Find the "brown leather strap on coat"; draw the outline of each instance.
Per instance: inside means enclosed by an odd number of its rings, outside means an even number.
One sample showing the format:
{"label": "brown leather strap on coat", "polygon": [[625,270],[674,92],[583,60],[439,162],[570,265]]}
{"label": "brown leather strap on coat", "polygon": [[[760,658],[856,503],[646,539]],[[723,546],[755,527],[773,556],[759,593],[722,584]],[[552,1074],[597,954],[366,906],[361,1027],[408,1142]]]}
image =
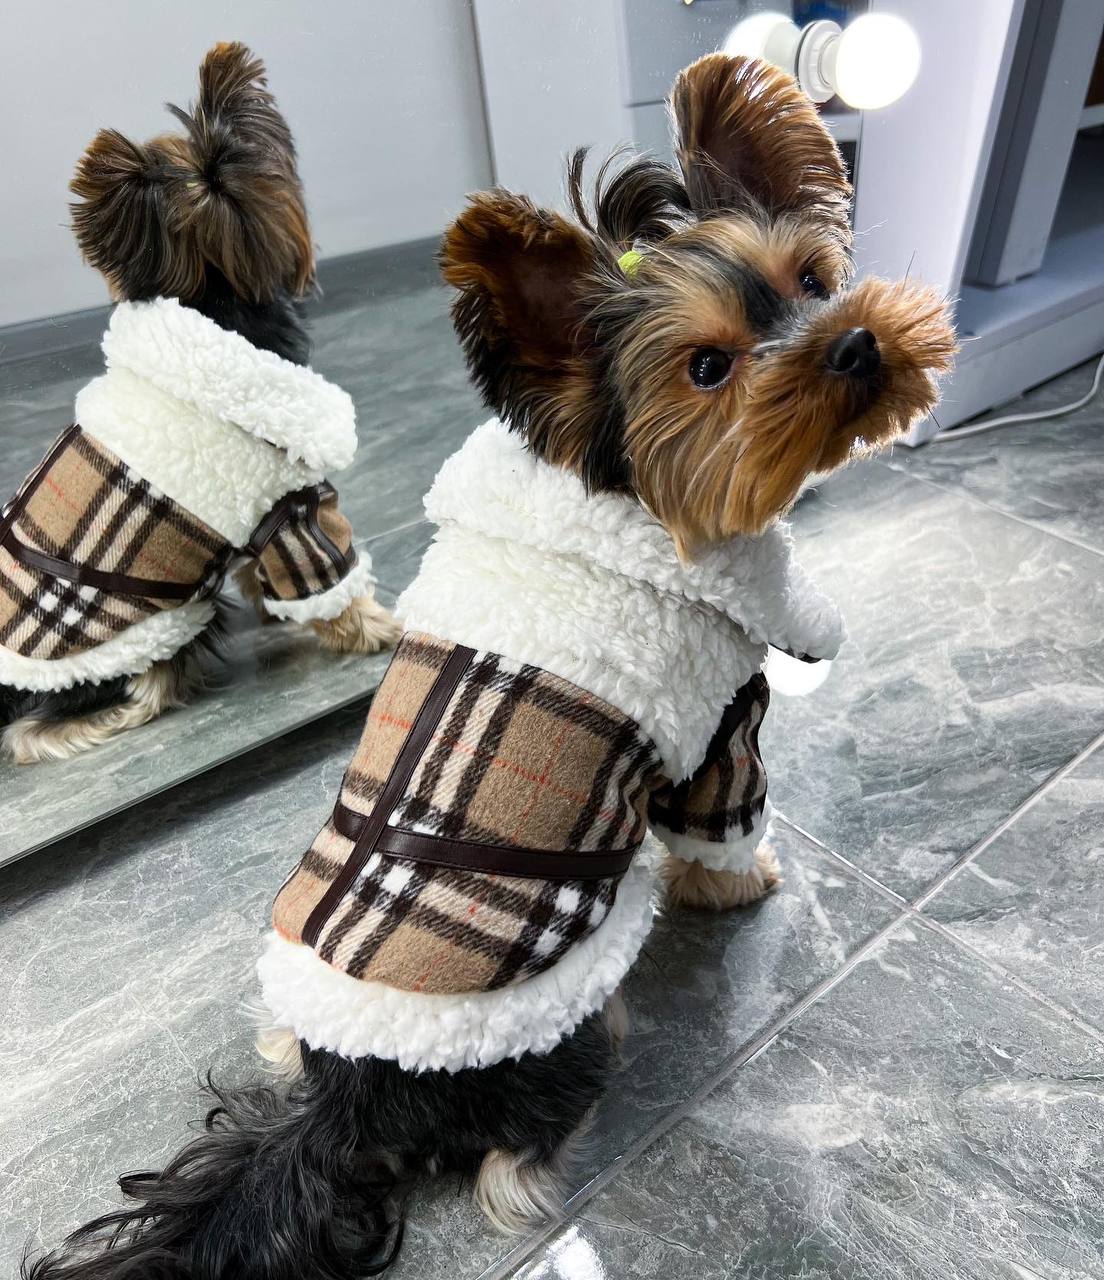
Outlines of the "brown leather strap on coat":
{"label": "brown leather strap on coat", "polygon": [[329,556],[340,574],[344,576],[356,562],[358,556],[352,547],[343,552],[324,531],[319,520],[319,509],[323,500],[337,497],[337,490],[327,481],[284,495],[256,527],[243,550],[258,558],[286,525],[296,518],[295,507],[301,503],[305,509],[303,517],[311,534],[324,552]]}
{"label": "brown leather strap on coat", "polygon": [[498,875],[556,881],[604,879],[624,875],[640,845],[610,853],[566,851],[556,852],[455,840],[405,831],[389,826],[384,828],[376,844],[377,850],[390,856],[440,866]]}
{"label": "brown leather strap on coat", "polygon": [[343,551],[333,542],[320,523],[319,511],[322,500],[329,497],[337,498],[337,492],[326,480],[311,491],[307,504],[306,519],[310,531],[319,545],[330,557],[339,573],[344,576],[357,561],[357,553],[351,544],[347,551]]}
{"label": "brown leather strap on coat", "polygon": [[393,765],[371,815],[366,819],[348,859],[310,915],[303,930],[303,942],[315,948],[327,920],[366,865],[391,814],[401,798],[464,673],[476,655],[474,649],[457,645],[449,656],[433,683]]}
{"label": "brown leather strap on coat", "polygon": [[16,535],[13,529],[8,529],[0,539],[0,544],[18,562],[29,568],[46,575],[109,593],[156,599],[189,600],[197,591],[203,582],[190,584],[146,579],[100,570],[54,557],[24,544]]}
{"label": "brown leather strap on coat", "polygon": [[[639,844],[615,852],[553,851],[469,841],[407,831],[389,825],[384,827],[374,846],[377,851],[398,859],[486,874],[553,881],[605,879],[623,875],[639,848]],[[368,818],[338,801],[333,814],[334,825],[339,834],[354,841],[358,839]]]}

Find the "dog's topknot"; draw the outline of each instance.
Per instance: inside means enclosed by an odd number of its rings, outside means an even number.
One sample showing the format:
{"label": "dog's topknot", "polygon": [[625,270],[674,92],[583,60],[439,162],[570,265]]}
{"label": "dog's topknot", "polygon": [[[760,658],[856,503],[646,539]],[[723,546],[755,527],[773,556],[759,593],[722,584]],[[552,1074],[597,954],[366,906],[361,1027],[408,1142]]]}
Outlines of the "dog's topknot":
{"label": "dog's topknot", "polygon": [[624,150],[615,151],[601,165],[594,181],[592,209],[588,207],[584,182],[584,170],[588,149],[580,148],[570,156],[567,172],[567,191],[572,210],[583,225],[613,248],[628,247],[637,242],[661,241],[691,218],[691,205],[685,185],[669,166],[648,155],[632,155]]}
{"label": "dog's topknot", "polygon": [[163,294],[188,301],[200,293],[212,268],[223,276],[237,298],[262,304],[285,292],[301,297],[313,281],[313,248],[291,133],[268,88],[263,62],[241,43],[218,43],[206,56],[200,70],[200,95],[192,110],[168,107],[185,129],[184,136],[164,135],[138,145],[114,130],[102,130],[80,160],[70,188],[81,200],[72,206],[74,232],[85,259],[104,274],[118,296],[135,301]]}

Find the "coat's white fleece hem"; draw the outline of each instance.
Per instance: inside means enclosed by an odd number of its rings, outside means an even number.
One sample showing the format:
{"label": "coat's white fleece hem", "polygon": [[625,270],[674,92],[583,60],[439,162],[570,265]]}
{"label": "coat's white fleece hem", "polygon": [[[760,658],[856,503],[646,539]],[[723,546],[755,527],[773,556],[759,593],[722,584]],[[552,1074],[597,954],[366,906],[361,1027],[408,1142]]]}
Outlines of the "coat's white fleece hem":
{"label": "coat's white fleece hem", "polygon": [[767,800],[763,813],[747,836],[741,834],[720,843],[669,831],[657,823],[652,826],[654,833],[671,854],[687,862],[696,862],[710,870],[744,873],[755,868],[755,852],[765,834],[773,810]]}
{"label": "coat's white fleece hem", "polygon": [[362,552],[354,565],[342,580],[321,593],[303,599],[287,600],[264,598],[263,602],[266,612],[277,619],[302,623],[314,620],[322,621],[331,620],[339,616],[355,598],[372,594],[375,583],[370,555]]}
{"label": "coat's white fleece hem", "polygon": [[149,669],[154,662],[170,658],[202,632],[215,614],[212,600],[188,601],[175,608],[152,615],[90,650],[54,660],[30,658],[0,646],[0,684],[34,692],[62,690],[84,681],[98,683],[121,676],[137,675]]}
{"label": "coat's white fleece hem", "polygon": [[580,556],[624,577],[646,582],[654,589],[722,611],[742,628],[752,641],[819,658],[835,658],[844,635],[842,620],[834,603],[818,590],[794,559],[792,534],[781,521],[754,537],[736,537],[708,549],[692,562],[680,562],[669,532],[634,499],[620,494],[590,494],[570,471],[541,461],[499,419],[491,419],[475,430],[462,447],[444,463],[425,498],[426,515],[441,527],[454,523],[512,543],[540,548],[562,557]]}
{"label": "coat's white fleece hem", "polygon": [[307,947],[272,934],[257,966],[264,1001],[277,1025],[286,1026],[309,1045],[355,1059],[368,1056],[394,1060],[406,1070],[459,1069],[469,1066],[485,1066],[529,1052],[546,1053],[613,994],[634,960],[652,924],[656,870],[663,851],[650,836],[620,885],[615,903],[603,924],[548,970],[514,986],[470,995],[432,995],[415,993],[357,979],[330,966]]}
{"label": "coat's white fleece hem", "polygon": [[109,370],[122,366],[178,399],[194,406],[200,414],[228,423],[285,451],[289,457],[320,473],[338,471],[351,464],[356,448],[355,408],[348,394],[308,367],[296,365],[274,353],[256,347],[241,335],[223,329],[211,320],[174,299],[160,298],[147,302],[127,302],[117,305],[102,343]]}

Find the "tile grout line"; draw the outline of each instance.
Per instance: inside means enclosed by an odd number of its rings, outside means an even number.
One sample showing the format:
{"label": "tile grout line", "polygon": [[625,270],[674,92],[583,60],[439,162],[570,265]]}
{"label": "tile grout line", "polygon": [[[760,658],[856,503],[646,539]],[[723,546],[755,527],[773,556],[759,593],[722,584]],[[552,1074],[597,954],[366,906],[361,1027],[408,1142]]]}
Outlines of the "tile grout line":
{"label": "tile grout line", "polygon": [[823,979],[743,1046],[731,1055],[687,1098],[636,1140],[565,1203],[561,1210],[530,1238],[522,1242],[506,1256],[481,1273],[476,1280],[500,1280],[508,1274],[505,1268],[524,1262],[557,1230],[562,1227],[639,1156],[667,1133],[738,1070],[750,1063],[770,1046],[788,1027],[841,982],[904,920],[912,917],[913,913],[902,899],[902,911],[862,943],[836,971]]}
{"label": "tile grout line", "polygon": [[507,1270],[525,1261],[560,1228],[565,1225],[632,1160],[665,1134],[730,1075],[764,1051],[785,1027],[831,989],[900,922],[910,916],[909,905],[905,899],[801,828],[778,810],[773,816],[826,860],[839,864],[851,875],[898,909],[898,914],[857,948],[838,970],[824,979],[754,1037],[726,1058],[705,1083],[654,1126],[643,1134],[576,1193],[540,1228],[479,1274],[476,1280],[500,1280],[507,1275]]}
{"label": "tile grout line", "polygon": [[[905,913],[897,917],[896,924],[902,923],[906,917],[930,930],[945,941],[964,951],[986,968],[998,974],[1034,1002],[1041,1004],[1050,1012],[1075,1026],[1083,1033],[1100,1042],[1104,1042],[1104,1030],[1081,1017],[1076,1011],[1038,990],[1025,979],[981,951],[955,933],[951,927],[926,914],[919,908],[911,904],[872,876],[779,813],[777,817],[823,856],[846,867],[874,891],[879,893],[888,901],[903,908]],[[1076,767],[1076,760],[1070,762],[1069,768]]]}
{"label": "tile grout line", "polygon": [[[1091,1038],[1104,1042],[1104,1029],[1083,1018],[1074,1010],[1040,991],[1015,972],[989,956],[955,933],[951,927],[926,914],[918,907],[908,902],[871,875],[806,831],[779,811],[774,815],[822,856],[840,864],[893,905],[903,908],[907,917],[929,929],[1014,985],[1020,992],[1052,1013],[1071,1023]],[[1060,771],[1061,776],[1066,776],[1086,756],[1092,752],[1093,744]],[[1062,779],[1057,774],[1042,785],[1046,788]],[[906,915],[900,915],[895,923],[902,923]],[[1104,742],[1102,734],[1098,742]]]}
{"label": "tile grout line", "polygon": [[876,464],[900,476],[929,486],[946,495],[1018,524],[1022,527],[1072,546],[1098,557],[1104,557],[1104,550],[1080,541],[1071,535],[1061,533],[1032,522],[1023,517],[991,505],[975,495],[954,489],[945,484],[925,476],[919,475],[904,467],[896,467],[886,460],[875,459]]}
{"label": "tile grout line", "polygon": [[752,1062],[813,1005],[829,993],[906,920],[921,927],[968,955],[987,972],[997,974],[1032,1001],[1099,1043],[1104,1043],[1104,1032],[985,955],[940,922],[924,914],[919,904],[926,903],[953,875],[992,844],[997,838],[1104,742],[1103,733],[1045,781],[1001,823],[912,904],[778,811],[778,820],[823,857],[838,864],[899,911],[890,921],[864,941],[834,973],[830,974],[725,1061],[693,1093],[633,1143],[570,1198],[548,1222],[480,1274],[476,1280],[504,1280],[513,1269],[529,1260],[554,1234],[574,1218],[629,1165],[679,1123],[738,1070]]}
{"label": "tile grout line", "polygon": [[1073,757],[1046,779],[1028,796],[994,829],[978,841],[929,885],[920,895],[909,904],[914,911],[921,912],[942,889],[966,867],[974,861],[1065,778],[1104,744],[1104,733],[1100,733]]}
{"label": "tile grout line", "polygon": [[725,1061],[691,1095],[636,1140],[568,1200],[541,1228],[479,1274],[476,1280],[503,1280],[527,1260],[644,1152],[690,1114],[692,1110],[734,1074],[764,1052],[794,1022],[831,991],[905,921],[919,925],[970,956],[985,970],[1000,975],[1028,998],[1096,1040],[1104,1043],[1104,1034],[1061,1005],[1038,992],[1025,981],[985,956],[937,921],[923,914],[921,908],[960,870],[987,849],[996,839],[1104,742],[1104,732],[1048,778],[999,825],[979,841],[926,891],[913,904],[780,812],[774,816],[821,857],[835,863],[897,910],[897,914],[867,939],[842,964]]}
{"label": "tile grout line", "polygon": [[[504,1280],[508,1269],[524,1263],[560,1229],[570,1221],[637,1158],[684,1119],[730,1077],[765,1051],[791,1023],[829,992],[891,933],[907,921],[917,924],[978,962],[984,970],[997,974],[1028,998],[1100,1044],[1104,1044],[1104,1032],[1061,1004],[1051,999],[953,933],[950,929],[905,903],[902,912],[857,948],[840,969],[799,1000],[791,1009],[728,1059],[706,1082],[655,1126],[640,1137],[565,1203],[555,1216],[496,1263],[479,1274],[476,1280]],[[812,844],[846,866],[851,864],[815,839],[809,839]]]}
{"label": "tile grout line", "polygon": [[[906,917],[930,930],[945,941],[964,951],[985,968],[1001,976],[1025,996],[1095,1040],[1104,1042],[1104,1029],[1085,1019],[1073,1009],[1040,991],[1018,974],[976,948],[947,925],[924,913],[922,905],[931,899],[923,895],[914,903],[910,903],[894,891],[778,811],[775,816],[823,857],[841,864],[870,888],[892,904],[903,908],[906,914],[896,918],[899,925]],[[964,869],[972,857],[976,857],[1047,793],[1104,743],[1103,733],[1047,780],[1012,814],[947,873],[943,886],[952,873]]]}
{"label": "tile grout line", "polygon": [[588,1202],[633,1159],[687,1115],[691,1109],[729,1076],[764,1050],[785,1028],[823,995],[827,993],[899,923],[910,915],[907,901],[867,873],[798,826],[777,810],[774,815],[801,840],[812,846],[818,855],[838,864],[898,909],[899,914],[861,944],[839,969],[821,981],[754,1037],[726,1058],[709,1079],[650,1130],[641,1136],[565,1203],[561,1210],[532,1236],[521,1242],[504,1257],[479,1274],[476,1280],[497,1280],[507,1274],[504,1269],[525,1260],[558,1229],[572,1219],[577,1208]]}
{"label": "tile grout line", "polygon": [[811,846],[822,856],[843,866],[847,871],[888,902],[900,910],[908,908],[910,904],[907,899],[890,888],[868,872],[821,841],[796,823],[779,810],[775,810],[773,816],[787,827],[803,841]]}
{"label": "tile grout line", "polygon": [[956,934],[950,927],[910,906],[907,913],[910,918],[952,945],[968,954],[985,968],[1002,977],[1033,1002],[1042,1005],[1050,1013],[1073,1025],[1083,1034],[1104,1045],[1104,1030],[1087,1021],[1067,1006],[1038,990],[1017,974],[977,949],[970,943]]}

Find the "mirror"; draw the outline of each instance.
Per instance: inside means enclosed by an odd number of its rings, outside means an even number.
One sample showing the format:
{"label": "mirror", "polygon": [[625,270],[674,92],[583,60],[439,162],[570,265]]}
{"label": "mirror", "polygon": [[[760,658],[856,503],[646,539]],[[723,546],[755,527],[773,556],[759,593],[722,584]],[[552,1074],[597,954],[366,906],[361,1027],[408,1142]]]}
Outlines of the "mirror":
{"label": "mirror", "polygon": [[[441,230],[467,194],[498,182],[552,204],[562,204],[564,154],[580,142],[602,155],[625,141],[670,156],[663,98],[678,68],[718,45],[752,6],[729,0],[692,4],[640,0],[627,23],[616,6],[559,6],[544,24],[539,83],[516,50],[528,46],[530,13],[510,0],[429,1],[413,6],[346,6],[319,30],[299,4],[235,12],[236,33],[263,62],[276,116],[291,128],[317,262],[316,280],[304,296],[312,368],[353,397],[360,444],[352,465],[331,477],[363,559],[372,558],[380,602],[391,604],[413,572],[428,536],[420,501],[437,468],[484,414],[454,339],[434,259]],[[0,301],[0,496],[6,502],[36,468],[59,433],[73,422],[75,397],[104,371],[100,345],[110,317],[110,295],[142,298],[177,288],[138,270],[150,250],[116,203],[95,223],[105,164],[129,162],[96,147],[77,197],[66,189],[100,129],[115,129],[172,168],[188,129],[160,105],[174,102],[205,124],[197,68],[225,21],[217,6],[202,4],[149,21],[136,4],[118,10],[118,39],[101,40],[90,14],[27,14],[23,57],[10,66],[4,90],[12,104],[35,102],[48,55],[53,67],[83,66],[95,74],[62,79],[52,92],[53,109],[9,116],[21,160],[5,216],[6,286]],[[49,707],[41,690],[63,684],[55,666],[10,674],[20,657],[81,657],[92,644],[82,624],[57,638],[58,615],[18,634],[19,621],[53,600],[49,578],[31,578],[39,593],[8,602],[6,705],[9,749],[0,759],[0,865],[371,693],[387,657],[329,652],[304,626],[257,617],[230,573],[221,586],[226,632],[217,661],[201,654],[203,690],[161,700],[186,703],[118,735],[86,727],[126,699],[102,680],[68,680]],[[64,579],[73,616],[123,606]],[[171,274],[188,270],[189,233],[174,228],[164,239]],[[164,217],[202,227],[185,175],[179,201]],[[836,101],[828,109],[841,140],[853,140],[856,116]],[[85,728],[43,734],[28,712]],[[17,766],[11,751],[21,756],[67,757]],[[624,46],[624,80],[607,74]],[[156,477],[168,464],[163,450],[150,464]],[[294,189],[296,160],[283,169]],[[165,133],[179,140],[158,154]]]}

